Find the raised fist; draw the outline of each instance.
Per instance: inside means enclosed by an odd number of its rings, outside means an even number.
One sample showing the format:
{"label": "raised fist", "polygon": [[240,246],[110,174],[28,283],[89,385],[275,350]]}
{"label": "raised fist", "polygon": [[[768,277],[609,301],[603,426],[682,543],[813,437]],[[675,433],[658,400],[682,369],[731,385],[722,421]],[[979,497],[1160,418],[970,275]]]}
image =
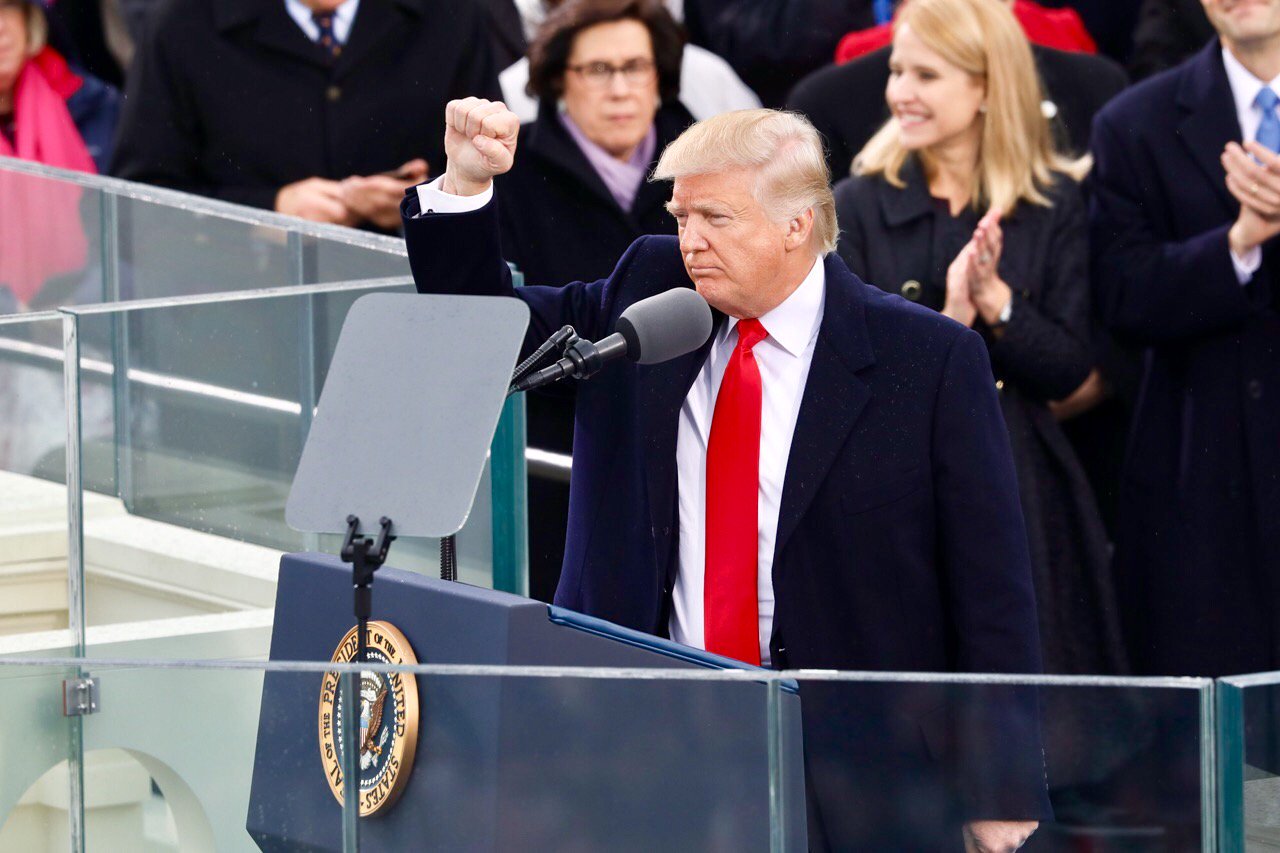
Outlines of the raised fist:
{"label": "raised fist", "polygon": [[472,97],[448,102],[445,114],[445,146],[448,162],[441,189],[455,195],[475,195],[487,189],[493,177],[507,172],[513,164],[519,125],[518,117],[502,103]]}

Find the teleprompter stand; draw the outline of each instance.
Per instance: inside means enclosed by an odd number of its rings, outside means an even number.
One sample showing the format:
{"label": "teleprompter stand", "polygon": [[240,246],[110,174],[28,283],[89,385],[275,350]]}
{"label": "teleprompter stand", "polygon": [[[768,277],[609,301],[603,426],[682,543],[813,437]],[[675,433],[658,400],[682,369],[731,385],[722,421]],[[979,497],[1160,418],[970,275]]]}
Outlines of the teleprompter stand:
{"label": "teleprompter stand", "polygon": [[[359,630],[359,660],[365,660],[365,627],[372,614],[372,583],[376,570],[385,562],[391,542],[399,536],[441,537],[442,575],[456,580],[456,563],[452,539],[469,515],[528,322],[528,309],[519,299],[382,293],[364,296],[353,305],[344,324],[286,506],[286,522],[299,531],[343,534],[342,561],[351,564],[355,614]],[[362,531],[361,520],[379,519],[376,530],[367,521]]]}

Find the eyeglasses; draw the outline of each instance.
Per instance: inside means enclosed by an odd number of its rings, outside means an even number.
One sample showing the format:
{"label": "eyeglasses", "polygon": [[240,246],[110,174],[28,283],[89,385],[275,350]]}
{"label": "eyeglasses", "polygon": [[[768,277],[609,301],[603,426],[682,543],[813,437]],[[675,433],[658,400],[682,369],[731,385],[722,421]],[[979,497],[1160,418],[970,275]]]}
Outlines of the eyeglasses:
{"label": "eyeglasses", "polygon": [[589,86],[599,89],[607,88],[611,84],[615,74],[621,74],[626,84],[634,87],[644,85],[653,79],[655,72],[655,64],[653,60],[645,58],[630,59],[620,66],[601,61],[567,66],[567,70],[579,74]]}

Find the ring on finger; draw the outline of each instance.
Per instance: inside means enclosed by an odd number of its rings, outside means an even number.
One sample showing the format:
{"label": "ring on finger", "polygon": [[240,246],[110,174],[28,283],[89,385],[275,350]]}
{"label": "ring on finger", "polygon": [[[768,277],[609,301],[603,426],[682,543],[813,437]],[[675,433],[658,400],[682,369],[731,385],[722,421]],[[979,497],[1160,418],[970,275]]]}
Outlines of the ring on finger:
{"label": "ring on finger", "polygon": [[992,259],[991,255],[988,253],[981,253],[978,259],[980,264],[984,265],[990,263]]}

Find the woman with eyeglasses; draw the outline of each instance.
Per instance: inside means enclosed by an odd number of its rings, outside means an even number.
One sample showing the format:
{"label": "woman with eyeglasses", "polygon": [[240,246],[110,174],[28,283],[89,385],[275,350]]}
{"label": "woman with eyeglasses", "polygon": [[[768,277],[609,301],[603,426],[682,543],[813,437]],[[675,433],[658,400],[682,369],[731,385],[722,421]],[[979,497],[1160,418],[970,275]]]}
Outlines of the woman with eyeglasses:
{"label": "woman with eyeglasses", "polygon": [[[520,155],[512,171],[497,180],[504,257],[523,271],[527,285],[605,278],[632,242],[644,234],[676,234],[676,222],[665,210],[670,184],[646,180],[662,151],[693,119],[677,99],[684,41],[681,30],[659,0],[566,0],[550,13],[532,41],[529,52],[529,93],[539,98],[538,118],[520,130]],[[562,559],[568,492],[566,485],[533,478],[529,481],[531,594],[548,599],[553,594]],[[573,404],[568,391],[557,389],[559,396],[535,395],[530,401],[528,440],[531,447],[568,454],[572,447]]]}

